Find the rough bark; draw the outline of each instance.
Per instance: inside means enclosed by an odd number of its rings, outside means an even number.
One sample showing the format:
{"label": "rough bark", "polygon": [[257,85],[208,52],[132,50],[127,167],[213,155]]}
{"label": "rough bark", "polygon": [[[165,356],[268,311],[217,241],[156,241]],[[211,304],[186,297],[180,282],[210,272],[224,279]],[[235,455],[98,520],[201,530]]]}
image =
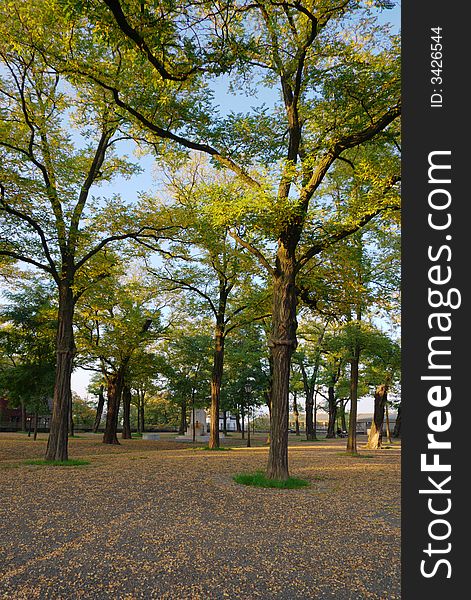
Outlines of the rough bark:
{"label": "rough bark", "polygon": [[[209,448],[219,448],[220,443],[219,428],[219,419],[220,397],[221,385],[223,373],[224,357],[224,341],[225,343],[223,316],[218,315],[215,329],[213,362],[213,366],[211,384],[210,431]],[[223,309],[222,315],[225,313]]]}
{"label": "rough bark", "polygon": [[183,399],[180,408],[180,420],[179,429],[178,431],[179,435],[184,435],[186,431],[187,423],[186,419],[187,407],[187,403],[185,399]]}
{"label": "rough bark", "polygon": [[314,427],[314,416],[313,418],[314,403],[313,394],[310,389],[309,394],[307,391],[306,394],[305,410],[306,416],[306,440],[316,440],[316,433]]}
{"label": "rough bark", "polygon": [[358,348],[355,348],[354,355],[351,361],[350,378],[350,414],[347,445],[347,452],[354,454],[357,454],[357,436],[356,432],[357,422],[358,388],[359,374],[359,364],[360,352]]}
{"label": "rough bark", "polygon": [[123,374],[119,368],[118,371],[108,376],[107,395],[107,411],[105,429],[103,437],[103,443],[110,444],[119,444],[117,436],[117,429],[120,403],[122,394],[123,384]]}
{"label": "rough bark", "polygon": [[337,405],[335,397],[335,391],[334,386],[328,386],[328,408],[329,418],[327,430],[326,438],[335,438],[335,426],[337,415]]}
{"label": "rough bark", "polygon": [[122,433],[121,435],[122,439],[132,439],[132,434],[130,418],[132,396],[130,387],[127,385],[123,385],[122,397],[123,407],[123,422]]}
{"label": "rough bark", "polygon": [[285,480],[289,477],[288,462],[289,387],[291,363],[291,358],[296,346],[296,331],[297,327],[296,312],[296,306],[297,302],[295,281],[296,265],[295,254],[296,240],[286,240],[280,239],[276,260],[276,267],[273,277],[272,333],[270,343],[273,365],[271,399],[270,444],[267,471],[267,477],[274,479]]}
{"label": "rough bark", "polygon": [[93,428],[93,433],[97,433],[100,425],[104,406],[105,399],[104,394],[104,386],[101,384],[98,396],[98,402],[96,412],[95,420]]}
{"label": "rough bark", "polygon": [[75,352],[75,347],[73,327],[74,303],[72,288],[68,281],[62,281],[59,287],[59,297],[58,324],[56,342],[56,370],[52,414],[50,422],[50,430],[45,457],[46,460],[53,460],[64,461],[68,459],[68,439],[69,409],[71,401],[71,377]]}
{"label": "rough bark", "polygon": [[380,385],[375,389],[374,406],[374,415],[366,447],[369,449],[378,449],[382,447],[382,432],[384,420],[385,408],[385,404],[387,400],[387,385]]}

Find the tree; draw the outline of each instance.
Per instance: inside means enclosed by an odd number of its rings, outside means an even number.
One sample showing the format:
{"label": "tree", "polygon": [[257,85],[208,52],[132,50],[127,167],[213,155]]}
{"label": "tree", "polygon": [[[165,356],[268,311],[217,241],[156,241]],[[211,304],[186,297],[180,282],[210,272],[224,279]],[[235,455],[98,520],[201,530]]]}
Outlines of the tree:
{"label": "tree", "polygon": [[388,400],[388,391],[397,379],[400,371],[400,348],[398,344],[381,332],[377,332],[373,339],[371,344],[368,349],[369,358],[370,358],[366,376],[375,387],[374,396],[374,413],[373,420],[368,438],[367,448],[374,449],[378,449],[382,447],[382,434],[384,418]]}
{"label": "tree", "polygon": [[269,385],[269,372],[267,339],[262,325],[257,322],[253,322],[237,329],[228,341],[227,349],[226,370],[226,375],[221,397],[223,410],[233,413],[236,417],[240,416],[242,437],[245,438],[245,419],[254,408],[265,403],[266,399],[266,392]]}
{"label": "tree", "polygon": [[[356,231],[380,213],[398,205],[395,186],[399,178],[397,164],[393,170],[375,166],[362,169],[370,189],[369,198],[354,206],[345,220],[322,220],[326,203],[323,186],[332,167],[340,160],[350,160],[356,149],[385,133],[400,114],[398,42],[374,24],[373,13],[378,7],[390,7],[390,2],[360,3],[350,0],[337,4],[324,0],[315,4],[266,1],[223,3],[214,10],[213,3],[185,3],[177,8],[167,4],[163,13],[134,0],[125,5],[117,0],[101,2],[68,4],[63,27],[70,55],[59,60],[65,70],[87,77],[111,93],[117,106],[153,144],[175,143],[182,149],[205,152],[222,167],[229,169],[252,190],[243,211],[227,211],[224,201],[220,207],[232,236],[259,260],[272,278],[273,299],[271,347],[273,370],[271,393],[271,442],[267,471],[269,478],[288,478],[287,428],[290,362],[296,343],[297,274],[320,252]],[[210,95],[202,79],[230,70],[251,85],[257,77],[281,95],[281,104],[271,116],[263,109],[248,115],[231,115],[222,120],[209,104]],[[270,235],[277,248],[273,260],[268,259],[256,244],[260,213],[274,216]],[[156,111],[154,98],[163,98]],[[138,78],[139,86],[128,86]],[[192,103],[191,118],[188,109],[190,99]],[[34,42],[41,47],[39,34]],[[90,43],[90,30],[96,47]],[[89,28],[84,16],[94,25]]]}
{"label": "tree", "polygon": [[[207,405],[207,391],[210,385],[211,373],[210,359],[211,353],[211,338],[205,331],[209,325],[206,320],[190,319],[189,310],[184,318],[180,313],[180,307],[177,307],[178,314],[170,317],[170,322],[176,321],[176,325],[168,329],[166,333],[166,339],[162,341],[158,349],[159,358],[156,369],[164,379],[162,386],[167,392],[169,401],[178,406],[180,411],[179,434],[184,435],[187,428],[187,412],[195,408]],[[189,308],[187,303],[183,302],[182,305]]]}
{"label": "tree", "polygon": [[302,342],[295,355],[294,361],[299,367],[302,377],[305,396],[306,428],[306,440],[317,440],[316,427],[316,419],[314,414],[315,408],[314,409],[319,369],[321,365],[322,344],[326,330],[328,325],[328,321],[321,323],[305,319],[302,324],[300,335]]}
{"label": "tree", "polygon": [[80,352],[84,354],[82,367],[100,371],[106,382],[107,390],[107,406],[106,421],[103,442],[109,444],[119,444],[117,432],[119,413],[123,392],[126,388],[126,432],[129,436],[130,387],[132,382],[129,377],[131,361],[138,351],[143,348],[160,334],[160,307],[156,307],[151,300],[156,293],[148,281],[139,273],[135,274],[131,272],[125,276],[109,278],[94,289],[93,293],[83,297],[78,318]]}
{"label": "tree", "polygon": [[171,290],[185,290],[202,311],[210,313],[213,320],[214,336],[213,363],[211,379],[210,435],[209,448],[219,448],[219,421],[221,388],[223,376],[226,337],[233,331],[249,322],[266,317],[266,293],[262,286],[257,286],[253,281],[256,274],[252,258],[243,252],[243,248],[230,236],[226,226],[215,226],[210,217],[211,199],[220,194],[230,194],[231,183],[200,164],[196,164],[190,172],[191,185],[186,182],[188,175],[172,174],[170,188],[176,203],[166,210],[168,221],[179,225],[179,232],[165,252],[164,274],[156,273],[159,279],[166,282]]}
{"label": "tree", "polygon": [[[14,11],[2,24],[0,53],[1,65],[0,94],[3,107],[0,120],[0,256],[23,262],[52,278],[58,290],[58,304],[56,350],[56,370],[52,416],[46,455],[47,460],[66,460],[71,393],[70,382],[76,348],[73,325],[75,306],[84,291],[110,273],[111,265],[104,248],[110,243],[142,236],[153,236],[155,231],[127,220],[124,216],[130,212],[115,197],[113,211],[120,205],[123,212],[115,221],[115,231],[109,231],[109,219],[113,222],[111,206],[106,204],[101,211],[91,199],[91,189],[98,183],[111,180],[118,175],[130,176],[136,170],[129,162],[113,155],[113,146],[118,139],[121,120],[104,94],[89,86],[70,91],[58,72],[27,44],[29,21],[17,19]],[[84,140],[76,144],[69,130],[72,123]],[[75,107],[73,114],[69,114],[71,105]]]}
{"label": "tree", "polygon": [[56,326],[55,314],[56,310],[55,299],[50,287],[31,278],[17,285],[16,291],[7,291],[3,293],[8,303],[0,309],[0,388],[7,396],[13,406],[22,406],[22,430],[26,429],[26,414],[28,410],[35,413],[35,434],[38,413],[49,411],[48,400],[52,395],[54,387],[55,367],[54,337]]}

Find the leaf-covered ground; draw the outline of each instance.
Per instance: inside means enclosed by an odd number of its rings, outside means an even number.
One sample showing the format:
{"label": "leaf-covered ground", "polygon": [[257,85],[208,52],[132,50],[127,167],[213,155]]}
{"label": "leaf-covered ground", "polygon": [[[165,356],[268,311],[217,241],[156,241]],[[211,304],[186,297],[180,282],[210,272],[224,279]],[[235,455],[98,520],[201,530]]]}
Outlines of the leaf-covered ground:
{"label": "leaf-covered ground", "polygon": [[[118,447],[104,446],[95,435],[71,440],[70,457],[87,457],[91,464],[78,467],[59,467],[24,465],[21,460],[43,456],[45,436],[35,442],[23,435],[0,434],[0,598],[11,599],[181,599],[317,599],[321,600],[372,599],[400,599],[400,446],[378,451],[361,451],[372,458],[354,458],[341,454],[345,447],[345,439],[303,444],[294,439],[290,452],[291,475],[311,480],[311,487],[293,490],[264,489],[237,485],[232,479],[233,474],[264,469],[268,452],[261,437],[251,449],[240,446],[228,452],[197,450],[166,438],[158,442],[131,439]],[[227,440],[228,445],[237,445],[236,439]]]}

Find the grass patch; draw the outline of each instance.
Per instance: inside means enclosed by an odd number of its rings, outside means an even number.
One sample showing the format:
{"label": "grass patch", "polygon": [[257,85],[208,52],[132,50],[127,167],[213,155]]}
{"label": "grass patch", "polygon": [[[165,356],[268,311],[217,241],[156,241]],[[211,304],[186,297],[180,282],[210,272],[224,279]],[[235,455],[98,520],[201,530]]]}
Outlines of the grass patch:
{"label": "grass patch", "polygon": [[55,460],[51,461],[43,459],[35,459],[31,460],[27,460],[23,463],[28,465],[49,466],[82,466],[90,464],[90,461],[79,459],[70,459],[63,461]]}
{"label": "grass patch", "polygon": [[286,480],[281,480],[269,479],[264,472],[259,471],[254,473],[244,473],[233,476],[233,480],[237,483],[244,485],[266,488],[291,489],[306,487],[310,485],[308,481],[300,478],[290,477]]}
{"label": "grass patch", "polygon": [[224,447],[220,446],[219,448],[211,448],[207,445],[202,447],[196,447],[192,449],[196,450],[213,451],[228,451],[232,449],[228,447]]}
{"label": "grass patch", "polygon": [[142,438],[142,433],[132,433],[132,439],[137,438]]}
{"label": "grass patch", "polygon": [[356,453],[344,452],[340,452],[336,453],[337,456],[341,456],[353,458],[367,459],[374,458],[375,456],[371,454]]}

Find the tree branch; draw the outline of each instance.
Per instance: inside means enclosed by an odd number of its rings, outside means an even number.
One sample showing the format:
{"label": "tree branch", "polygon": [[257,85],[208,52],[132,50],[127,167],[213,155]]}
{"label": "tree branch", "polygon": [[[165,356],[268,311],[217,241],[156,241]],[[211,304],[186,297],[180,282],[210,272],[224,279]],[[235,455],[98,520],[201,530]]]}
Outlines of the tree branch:
{"label": "tree branch", "polygon": [[255,256],[258,260],[268,271],[271,275],[275,275],[275,270],[270,264],[263,254],[256,248],[246,241],[242,239],[239,235],[232,231],[228,230],[229,235],[235,240],[243,247]]}
{"label": "tree branch", "polygon": [[[148,227],[141,227],[140,229],[134,232],[123,234],[119,234],[107,237],[102,240],[91,250],[78,261],[75,266],[76,271],[80,269],[90,258],[96,254],[108,244],[114,241],[117,241],[129,239],[135,239],[137,242],[140,235],[144,235],[143,232],[152,230]],[[164,227],[155,231],[164,231],[174,229],[173,225],[168,227]],[[154,234],[153,235],[149,235],[146,237],[158,237]]]}
{"label": "tree branch", "polygon": [[59,278],[56,267],[51,255],[44,232],[38,223],[28,215],[10,206],[5,200],[5,187],[0,182],[0,203],[4,211],[25,221],[34,229],[40,238],[46,259],[50,267],[50,271],[49,271],[57,282]]}
{"label": "tree branch", "polygon": [[195,286],[194,286],[183,280],[176,279],[171,277],[166,277],[155,272],[156,271],[148,270],[155,275],[160,279],[174,283],[183,288],[187,289],[196,293],[202,297],[207,301],[210,306],[212,311],[217,318],[218,312],[211,298],[205,293]]}
{"label": "tree branch", "polygon": [[123,12],[119,0],[103,0],[112,13],[116,23],[125,36],[132,40],[137,47],[144,53],[149,61],[164,80],[179,81],[184,81],[194,73],[198,71],[198,67],[194,67],[187,72],[179,75],[174,75],[167,70],[162,62],[157,59],[150,49],[145,40],[138,31],[131,26]]}

